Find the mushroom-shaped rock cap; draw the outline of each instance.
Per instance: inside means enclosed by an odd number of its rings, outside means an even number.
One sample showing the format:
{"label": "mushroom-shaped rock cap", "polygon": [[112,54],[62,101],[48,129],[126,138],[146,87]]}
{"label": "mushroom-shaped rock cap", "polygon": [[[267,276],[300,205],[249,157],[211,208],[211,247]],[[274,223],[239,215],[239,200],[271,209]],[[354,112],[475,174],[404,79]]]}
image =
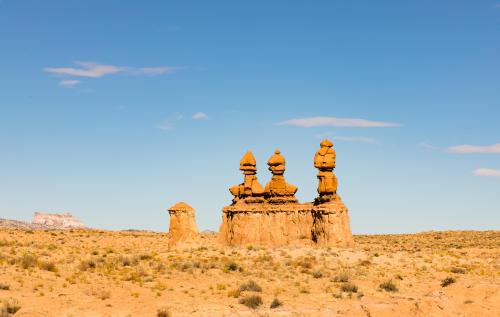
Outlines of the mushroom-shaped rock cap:
{"label": "mushroom-shaped rock cap", "polygon": [[268,165],[274,166],[275,165],[285,165],[285,159],[281,154],[280,150],[278,149],[276,149],[273,155],[269,158],[268,163]]}
{"label": "mushroom-shaped rock cap", "polygon": [[170,211],[194,211],[194,209],[188,204],[184,202],[179,202],[175,204],[168,209]]}
{"label": "mushroom-shaped rock cap", "polygon": [[324,139],[320,144],[321,147],[332,147],[333,145],[333,143],[327,139]]}
{"label": "mushroom-shaped rock cap", "polygon": [[240,162],[240,166],[256,166],[256,161],[254,156],[252,152],[251,151],[247,151],[242,158]]}

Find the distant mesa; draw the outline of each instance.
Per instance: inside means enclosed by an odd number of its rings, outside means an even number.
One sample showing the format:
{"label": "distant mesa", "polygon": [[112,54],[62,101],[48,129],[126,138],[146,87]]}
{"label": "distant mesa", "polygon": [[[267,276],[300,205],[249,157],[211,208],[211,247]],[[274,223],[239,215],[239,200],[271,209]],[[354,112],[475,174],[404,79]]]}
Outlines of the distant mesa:
{"label": "distant mesa", "polygon": [[19,221],[17,220],[0,219],[0,228],[9,228],[25,230],[48,230],[71,229],[86,229],[85,224],[77,219],[70,213],[64,213],[60,214],[56,213],[49,213],[45,214],[43,213],[35,212],[33,217],[32,222]]}
{"label": "distant mesa", "polygon": [[68,213],[64,213],[60,214],[56,213],[45,213],[35,212],[32,222],[32,224],[45,226],[57,229],[82,229],[86,228],[85,224],[79,220],[75,218],[72,214]]}

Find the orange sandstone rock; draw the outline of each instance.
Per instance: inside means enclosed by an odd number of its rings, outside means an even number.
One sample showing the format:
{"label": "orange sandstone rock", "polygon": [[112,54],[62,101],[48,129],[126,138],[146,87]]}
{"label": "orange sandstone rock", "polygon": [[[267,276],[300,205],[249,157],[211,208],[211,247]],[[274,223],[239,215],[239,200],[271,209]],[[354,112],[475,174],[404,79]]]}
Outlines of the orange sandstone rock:
{"label": "orange sandstone rock", "polygon": [[171,248],[181,248],[196,247],[199,243],[200,238],[195,221],[195,211],[191,206],[183,202],[179,202],[168,209],[170,216],[169,238],[168,247]]}
{"label": "orange sandstone rock", "polygon": [[[266,199],[264,203],[256,204],[246,198],[242,200],[236,199],[242,189],[234,187],[230,191],[236,196],[231,205],[223,208],[223,217],[218,237],[218,242],[224,245],[260,245],[271,246],[294,245],[329,246],[349,246],[353,244],[353,240],[349,220],[348,210],[336,193],[337,181],[332,171],[335,166],[335,152],[330,141],[326,140],[321,143],[321,148],[315,155],[315,166],[321,170],[318,176],[320,183],[318,190],[320,196],[312,203],[299,204],[295,197],[296,187],[286,182],[283,175],[285,170],[285,160],[278,149],[268,162],[269,168],[273,175],[271,180],[266,186],[264,193]],[[255,160],[252,155],[253,160],[251,166],[255,166]]]}
{"label": "orange sandstone rock", "polygon": [[277,203],[281,204],[286,203],[296,203],[297,201],[294,195],[297,191],[297,187],[293,185],[286,182],[284,176],[286,162],[284,157],[281,155],[280,150],[276,150],[274,154],[269,158],[268,162],[269,170],[273,175],[270,182],[266,185],[265,190],[265,196],[269,203]]}
{"label": "orange sandstone rock", "polygon": [[238,185],[233,186],[229,189],[231,193],[234,197],[233,199],[233,203],[243,200],[248,203],[260,203],[264,202],[263,197],[264,193],[264,189],[257,179],[256,172],[256,161],[251,151],[247,151],[240,161],[240,170],[243,171],[244,177],[244,182]]}
{"label": "orange sandstone rock", "polygon": [[333,148],[333,143],[325,138],[320,144],[320,149],[316,153],[314,159],[314,166],[319,169],[317,176],[319,182],[318,187],[318,191],[319,197],[315,199],[317,203],[321,203],[333,201],[337,198],[337,191],[338,181],[333,171],[335,167],[336,152]]}

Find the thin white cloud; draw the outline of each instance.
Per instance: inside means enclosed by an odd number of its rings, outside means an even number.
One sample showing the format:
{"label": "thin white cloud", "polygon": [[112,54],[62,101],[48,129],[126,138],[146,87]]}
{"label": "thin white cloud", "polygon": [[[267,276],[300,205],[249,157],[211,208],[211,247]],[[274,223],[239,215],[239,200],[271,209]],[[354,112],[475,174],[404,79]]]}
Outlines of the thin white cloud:
{"label": "thin white cloud", "polygon": [[44,68],[44,71],[50,73],[62,76],[89,77],[92,78],[98,78],[109,74],[113,74],[121,72],[121,68],[116,66],[110,65],[104,65],[98,64],[94,62],[76,62],[74,63],[82,68],[78,68],[66,67],[56,68],[52,67]]}
{"label": "thin white cloud", "polygon": [[500,143],[498,144],[497,144],[486,146],[465,145],[461,145],[455,146],[448,148],[448,152],[455,153],[463,154],[484,153],[500,153]]}
{"label": "thin white cloud", "polygon": [[377,140],[373,138],[358,136],[335,136],[331,138],[336,141],[355,142],[357,142],[373,144],[377,143]]}
{"label": "thin white cloud", "polygon": [[172,72],[180,68],[178,67],[167,67],[163,66],[159,67],[143,67],[139,68],[133,67],[99,64],[95,62],[77,62],[79,61],[73,63],[78,66],[77,68],[73,67],[49,67],[42,69],[46,72],[60,76],[86,77],[93,78],[99,78],[107,75],[123,73],[134,75],[157,75]]}
{"label": "thin white cloud", "polygon": [[173,124],[170,120],[166,120],[156,125],[156,128],[163,130],[169,130],[173,129]]}
{"label": "thin white cloud", "polygon": [[163,130],[170,130],[174,129],[174,122],[177,121],[184,119],[182,114],[177,112],[172,115],[171,116],[160,123],[156,125],[156,128]]}
{"label": "thin white cloud", "polygon": [[169,73],[179,69],[179,67],[167,67],[161,66],[163,67],[144,67],[140,68],[126,67],[122,67],[121,70],[124,74],[125,73],[133,75],[159,75]]}
{"label": "thin white cloud", "polygon": [[197,120],[207,120],[209,118],[207,114],[203,112],[199,112],[195,113],[192,117],[192,119]]}
{"label": "thin white cloud", "polygon": [[58,83],[62,86],[67,87],[73,87],[79,84],[80,83],[82,83],[78,80],[62,80]]}
{"label": "thin white cloud", "polygon": [[290,125],[302,127],[330,126],[343,127],[357,127],[362,128],[377,127],[381,128],[390,127],[398,127],[402,125],[400,124],[390,122],[372,121],[364,119],[350,118],[323,117],[310,117],[308,118],[302,118],[292,119],[277,123],[279,125]]}
{"label": "thin white cloud", "polygon": [[317,138],[321,139],[326,138],[330,138],[335,141],[350,142],[356,142],[374,144],[379,143],[376,139],[368,137],[360,136],[338,136],[333,133],[329,132],[324,132],[326,133],[317,134],[316,137]]}
{"label": "thin white cloud", "polygon": [[426,150],[435,151],[440,151],[442,150],[438,147],[431,144],[427,142],[420,142],[417,146]]}
{"label": "thin white cloud", "polygon": [[475,176],[490,177],[500,177],[500,170],[485,168],[481,168],[474,170],[473,173]]}

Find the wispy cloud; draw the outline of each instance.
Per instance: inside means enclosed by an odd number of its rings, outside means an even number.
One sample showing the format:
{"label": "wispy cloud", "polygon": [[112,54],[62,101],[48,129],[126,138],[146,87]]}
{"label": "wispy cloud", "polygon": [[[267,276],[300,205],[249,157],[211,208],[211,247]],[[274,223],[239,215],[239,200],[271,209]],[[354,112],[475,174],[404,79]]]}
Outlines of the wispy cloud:
{"label": "wispy cloud", "polygon": [[195,113],[192,117],[192,119],[197,120],[207,120],[209,118],[207,114],[203,112],[199,112]]}
{"label": "wispy cloud", "polygon": [[490,177],[500,177],[500,170],[485,168],[481,168],[474,170],[473,173],[475,176]]}
{"label": "wispy cloud", "polygon": [[180,113],[175,113],[155,126],[159,129],[162,130],[172,130],[174,127],[174,122],[177,121],[181,120],[183,119],[183,115]]}
{"label": "wispy cloud", "polygon": [[376,139],[368,137],[360,136],[339,136],[332,134],[334,133],[327,132],[316,135],[316,138],[322,139],[328,137],[335,141],[348,142],[358,142],[363,143],[374,144],[378,143]]}
{"label": "wispy cloud", "polygon": [[353,142],[357,142],[373,144],[377,143],[376,139],[367,137],[357,136],[335,136],[331,139],[338,141]]}
{"label": "wispy cloud", "polygon": [[429,143],[424,141],[419,143],[418,146],[419,147],[426,150],[433,151],[441,151],[442,149]]}
{"label": "wispy cloud", "polygon": [[455,153],[463,154],[482,153],[500,153],[500,143],[498,144],[497,144],[486,146],[465,145],[461,145],[455,146],[448,148],[448,152]]}
{"label": "wispy cloud", "polygon": [[381,128],[392,127],[397,127],[401,126],[401,124],[389,122],[376,121],[372,121],[364,119],[350,118],[323,117],[310,117],[308,118],[300,118],[292,119],[277,123],[279,125],[290,125],[302,127],[330,126],[343,127],[355,127],[364,128],[377,127]]}
{"label": "wispy cloud", "polygon": [[62,86],[67,87],[73,87],[81,83],[79,80],[62,80],[58,83]]}
{"label": "wispy cloud", "polygon": [[163,130],[168,130],[173,129],[173,124],[171,120],[165,120],[160,123],[156,125],[156,128]]}
{"label": "wispy cloud", "polygon": [[77,61],[73,63],[80,67],[49,67],[42,69],[46,72],[60,76],[86,77],[91,78],[99,78],[107,75],[123,73],[134,75],[157,75],[172,72],[180,68],[177,67],[168,67],[164,66],[156,67],[131,67],[100,64],[95,62],[81,62]]}

